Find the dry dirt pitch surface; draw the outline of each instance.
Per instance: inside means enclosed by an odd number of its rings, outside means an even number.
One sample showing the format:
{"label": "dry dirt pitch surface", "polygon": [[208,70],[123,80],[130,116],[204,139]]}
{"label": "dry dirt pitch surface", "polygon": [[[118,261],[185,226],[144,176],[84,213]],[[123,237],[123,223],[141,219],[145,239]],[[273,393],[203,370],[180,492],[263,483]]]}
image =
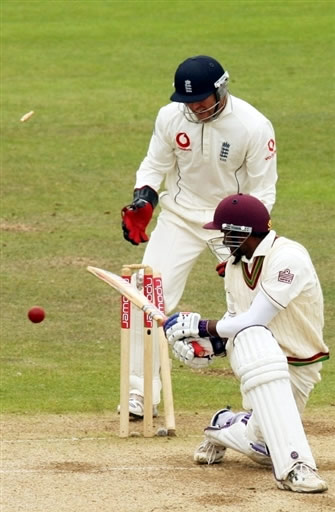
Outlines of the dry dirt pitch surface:
{"label": "dry dirt pitch surface", "polygon": [[[271,512],[330,512],[335,510],[335,442],[334,437],[335,409],[326,414],[307,413],[304,424],[321,474],[329,483],[329,492],[319,495],[303,495],[277,490],[271,471],[255,464],[239,454],[228,450],[223,464],[212,466],[198,466],[193,463],[192,456],[194,447],[202,440],[201,431],[208,421],[208,415],[198,414],[194,416],[179,414],[177,418],[177,437],[145,439],[141,437],[134,437],[123,440],[118,438],[118,419],[117,414],[91,415],[31,416],[2,415],[1,484],[1,512],[223,512],[259,512],[265,510]],[[131,425],[131,430],[140,431],[140,425],[136,422]],[[162,418],[157,418],[155,428],[162,426]]]}

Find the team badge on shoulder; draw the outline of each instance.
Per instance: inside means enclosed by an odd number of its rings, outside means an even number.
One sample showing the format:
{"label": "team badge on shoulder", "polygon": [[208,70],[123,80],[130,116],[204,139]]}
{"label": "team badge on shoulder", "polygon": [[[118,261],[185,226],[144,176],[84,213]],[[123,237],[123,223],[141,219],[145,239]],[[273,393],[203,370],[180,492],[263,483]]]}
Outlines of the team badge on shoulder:
{"label": "team badge on shoulder", "polygon": [[291,284],[295,275],[290,272],[290,269],[284,269],[286,270],[279,271],[278,277],[278,281],[281,282],[288,284]]}

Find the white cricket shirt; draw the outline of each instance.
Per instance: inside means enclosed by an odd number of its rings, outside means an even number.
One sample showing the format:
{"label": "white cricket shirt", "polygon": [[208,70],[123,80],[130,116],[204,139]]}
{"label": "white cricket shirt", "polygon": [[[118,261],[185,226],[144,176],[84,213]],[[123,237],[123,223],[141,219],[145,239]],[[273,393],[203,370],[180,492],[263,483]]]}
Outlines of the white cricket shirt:
{"label": "white cricket shirt", "polygon": [[275,187],[277,178],[275,135],[271,122],[250,104],[229,94],[226,106],[217,119],[207,123],[194,123],[187,121],[183,113],[184,104],[173,102],[161,108],[156,119],[155,127],[146,156],[137,171],[135,189],[148,185],[158,191],[165,179],[165,188],[160,197],[160,206],[171,210],[187,220],[201,224],[212,220],[214,211],[219,202],[228,195],[239,193],[251,194],[261,200],[270,211],[275,201]]}
{"label": "white cricket shirt", "polygon": [[323,340],[323,327],[324,323],[323,308],[323,295],[317,274],[307,251],[301,244],[283,237],[276,237],[275,231],[271,231],[268,235],[259,245],[250,261],[243,257],[241,262],[236,265],[232,265],[233,257],[229,260],[226,268],[225,285],[229,313],[238,314],[248,310],[255,296],[261,290],[280,311],[268,325],[280,346],[286,355],[290,364],[299,365],[322,361],[329,358],[329,350]]}

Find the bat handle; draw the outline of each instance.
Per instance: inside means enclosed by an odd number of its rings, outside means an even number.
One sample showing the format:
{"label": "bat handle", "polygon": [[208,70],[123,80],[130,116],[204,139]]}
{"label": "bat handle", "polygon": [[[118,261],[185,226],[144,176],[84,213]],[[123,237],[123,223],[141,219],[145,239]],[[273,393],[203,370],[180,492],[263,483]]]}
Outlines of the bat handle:
{"label": "bat handle", "polygon": [[194,355],[201,358],[206,356],[206,353],[201,345],[195,341],[191,341],[193,342],[191,343],[194,351]]}

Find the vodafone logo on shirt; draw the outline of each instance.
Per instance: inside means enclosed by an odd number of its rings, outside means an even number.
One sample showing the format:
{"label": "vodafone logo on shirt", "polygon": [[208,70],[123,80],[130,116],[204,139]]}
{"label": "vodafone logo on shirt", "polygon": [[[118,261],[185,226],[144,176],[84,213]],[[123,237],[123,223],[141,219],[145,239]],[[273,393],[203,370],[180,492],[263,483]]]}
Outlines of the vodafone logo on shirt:
{"label": "vodafone logo on shirt", "polygon": [[270,152],[274,151],[275,147],[275,141],[272,139],[271,138],[268,142],[268,147],[269,151],[272,151]]}
{"label": "vodafone logo on shirt", "polygon": [[268,160],[274,157],[276,153],[275,145],[275,141],[274,139],[270,139],[267,144],[270,155],[265,158],[265,160]]}
{"label": "vodafone logo on shirt", "polygon": [[189,136],[184,132],[179,132],[176,136],[176,142],[178,146],[181,150],[187,151],[191,151],[190,145],[191,145]]}

